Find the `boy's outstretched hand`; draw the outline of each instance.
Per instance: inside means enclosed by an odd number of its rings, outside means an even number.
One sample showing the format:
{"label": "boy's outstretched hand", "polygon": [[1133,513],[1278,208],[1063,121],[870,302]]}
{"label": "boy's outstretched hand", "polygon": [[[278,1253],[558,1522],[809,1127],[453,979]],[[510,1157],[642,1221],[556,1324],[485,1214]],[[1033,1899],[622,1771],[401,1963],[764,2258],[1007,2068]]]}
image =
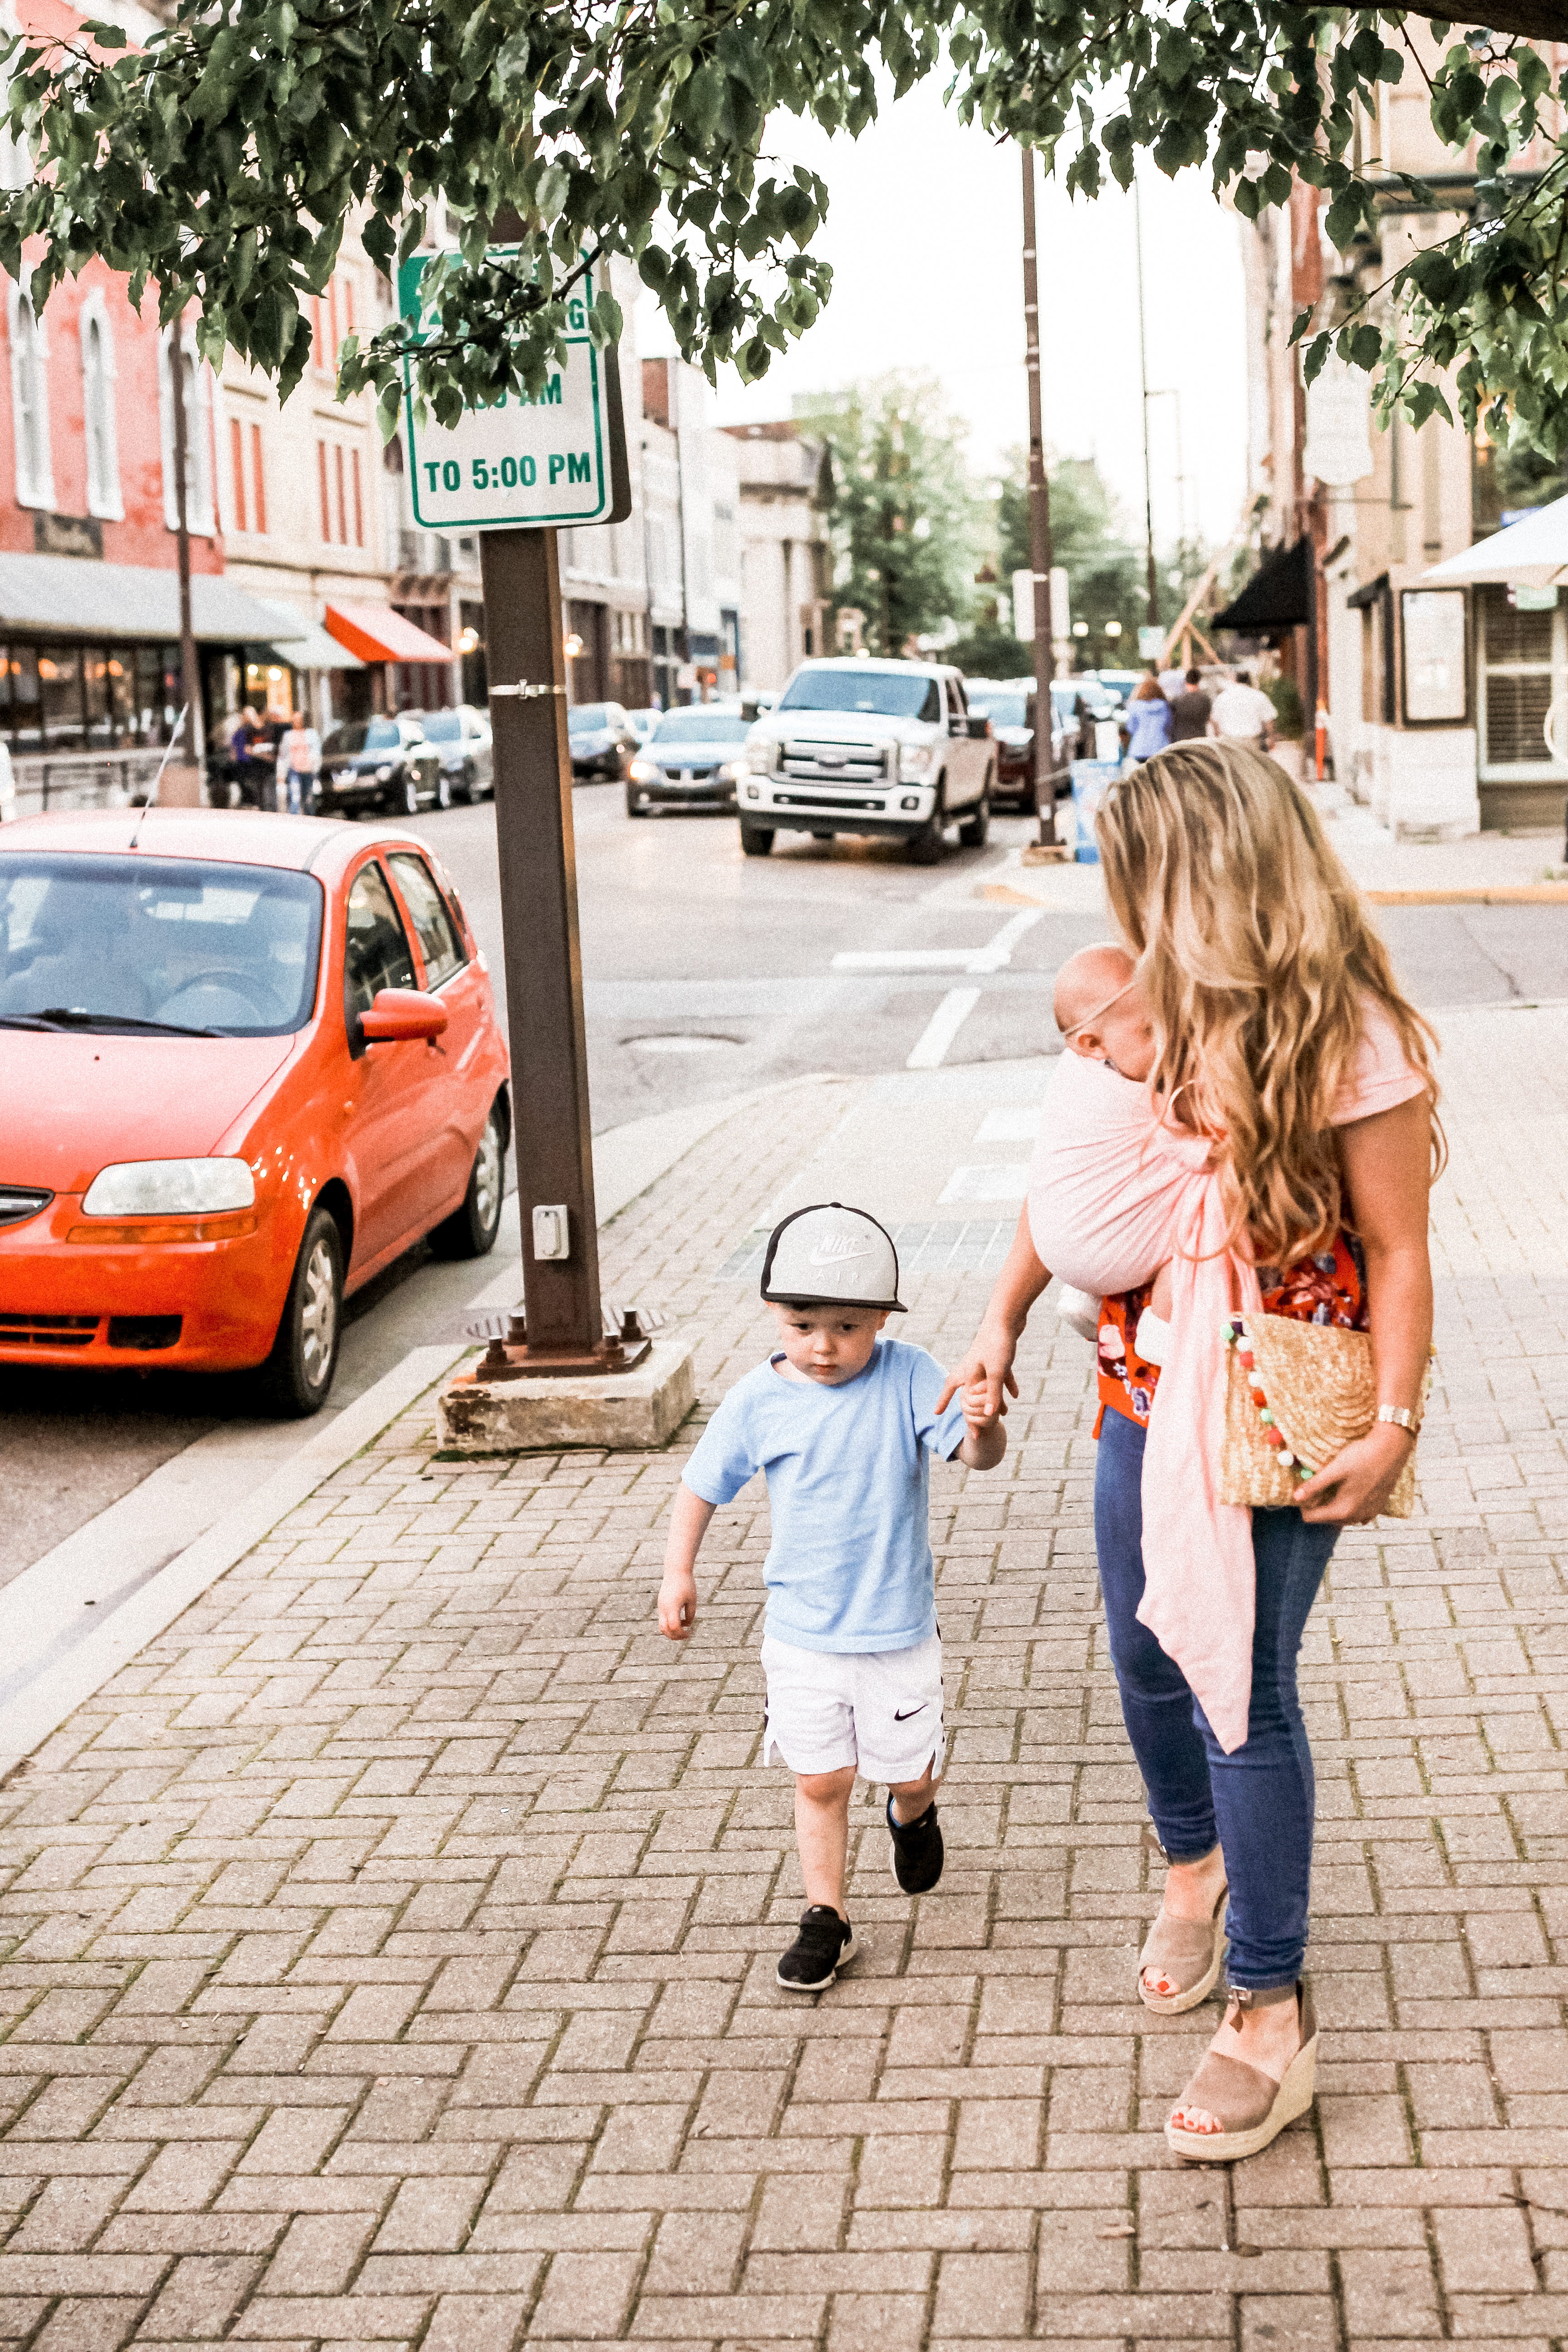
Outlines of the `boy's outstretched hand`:
{"label": "boy's outstretched hand", "polygon": [[698,1595],[694,1576],[689,1570],[667,1565],[658,1595],[658,1629],[668,1638],[679,1642],[688,1641],[694,1627],[697,1613]]}

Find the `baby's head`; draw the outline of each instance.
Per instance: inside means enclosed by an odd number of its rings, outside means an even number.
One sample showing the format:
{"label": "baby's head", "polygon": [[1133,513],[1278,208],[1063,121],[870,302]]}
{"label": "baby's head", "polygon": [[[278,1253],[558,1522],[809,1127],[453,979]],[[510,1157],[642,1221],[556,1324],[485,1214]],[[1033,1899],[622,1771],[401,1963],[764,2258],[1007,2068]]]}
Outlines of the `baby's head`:
{"label": "baby's head", "polygon": [[1156,1055],[1156,1034],[1132,957],[1120,946],[1104,944],[1083,949],[1068,960],[1058,972],[1053,1000],[1054,1018],[1069,1049],[1083,1057],[1104,1062],[1121,1076],[1141,1082],[1149,1077]]}

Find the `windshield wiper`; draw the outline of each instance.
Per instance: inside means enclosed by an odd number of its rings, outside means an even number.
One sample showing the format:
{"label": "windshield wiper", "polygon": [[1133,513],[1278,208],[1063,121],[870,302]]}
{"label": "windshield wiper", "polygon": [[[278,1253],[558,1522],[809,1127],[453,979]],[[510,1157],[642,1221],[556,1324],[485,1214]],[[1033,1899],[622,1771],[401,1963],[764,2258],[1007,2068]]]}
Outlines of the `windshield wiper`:
{"label": "windshield wiper", "polygon": [[200,1037],[219,1037],[228,1033],[211,1027],[195,1027],[159,1022],[107,1012],[93,1012],[62,1006],[45,1008],[26,1024],[57,1031],[92,1030],[106,1028],[125,1029],[146,1033]]}

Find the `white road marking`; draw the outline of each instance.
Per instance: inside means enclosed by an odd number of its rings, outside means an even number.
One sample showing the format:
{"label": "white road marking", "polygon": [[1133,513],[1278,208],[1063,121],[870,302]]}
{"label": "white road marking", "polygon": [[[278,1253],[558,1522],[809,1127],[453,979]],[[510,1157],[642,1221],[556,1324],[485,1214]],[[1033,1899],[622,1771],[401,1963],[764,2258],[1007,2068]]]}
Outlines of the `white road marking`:
{"label": "white road marking", "polygon": [[954,1171],[939,1196],[939,1204],[967,1202],[1020,1202],[1026,1197],[1029,1170],[1027,1162],[1013,1163],[990,1163],[962,1167]]}
{"label": "white road marking", "polygon": [[905,972],[962,971],[973,973],[989,973],[1009,965],[1014,945],[1043,918],[1046,908],[1031,907],[1008,919],[984,945],[974,949],[900,950],[841,951],[831,959],[834,971]]}
{"label": "white road marking", "polygon": [[912,1070],[933,1069],[940,1066],[963,1024],[979,1000],[982,992],[977,989],[954,989],[947,992],[908,1058],[906,1067]]}

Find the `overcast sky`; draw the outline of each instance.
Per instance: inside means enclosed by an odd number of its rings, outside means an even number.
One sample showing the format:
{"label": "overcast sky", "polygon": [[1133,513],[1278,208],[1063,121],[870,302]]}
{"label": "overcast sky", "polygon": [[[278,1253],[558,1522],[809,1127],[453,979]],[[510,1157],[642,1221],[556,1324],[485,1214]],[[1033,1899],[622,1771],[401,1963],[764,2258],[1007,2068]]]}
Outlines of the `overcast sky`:
{"label": "overcast sky", "polygon": [[[721,377],[716,415],[724,424],[787,416],[792,397],[899,366],[935,373],[970,429],[970,460],[982,476],[1004,448],[1027,440],[1021,278],[1021,161],[1013,145],[997,146],[946,112],[934,78],[889,108],[857,143],[775,118],[769,152],[787,162],[808,161],[828,181],[832,206],[817,248],[836,269],[834,298],[815,328],[754,387]],[[1239,224],[1215,202],[1201,173],[1166,182],[1145,159],[1142,198],[1150,387],[1179,391],[1187,527],[1211,540],[1228,536],[1245,495],[1246,394]],[[1089,205],[1050,184],[1038,194],[1046,433],[1058,455],[1095,455],[1122,500],[1129,524],[1141,538],[1143,498],[1132,200],[1114,192]],[[1151,402],[1156,541],[1174,536],[1177,526],[1176,400]],[[654,304],[639,303],[638,344],[646,353],[671,348]]]}

